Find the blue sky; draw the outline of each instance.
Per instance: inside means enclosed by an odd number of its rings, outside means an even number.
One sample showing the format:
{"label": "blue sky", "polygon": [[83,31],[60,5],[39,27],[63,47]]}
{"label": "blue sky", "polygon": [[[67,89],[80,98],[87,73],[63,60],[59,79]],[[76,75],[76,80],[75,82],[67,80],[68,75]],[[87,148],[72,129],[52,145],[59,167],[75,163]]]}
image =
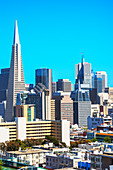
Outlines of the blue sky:
{"label": "blue sky", "polygon": [[0,64],[0,68],[6,68],[10,66],[11,54],[13,39],[15,19],[18,22],[19,34],[21,46],[22,58],[24,70],[25,82],[28,83],[35,83],[35,69],[42,68],[51,68],[53,73],[53,80],[55,81],[62,78],[70,79],[74,84],[75,76],[75,65],[81,61],[81,57],[80,53],[84,51],[86,61],[92,64],[92,69],[95,71],[106,71],[108,76],[108,85],[113,86],[113,0],[31,0],[15,0],[0,1],[0,56],[1,60]]}

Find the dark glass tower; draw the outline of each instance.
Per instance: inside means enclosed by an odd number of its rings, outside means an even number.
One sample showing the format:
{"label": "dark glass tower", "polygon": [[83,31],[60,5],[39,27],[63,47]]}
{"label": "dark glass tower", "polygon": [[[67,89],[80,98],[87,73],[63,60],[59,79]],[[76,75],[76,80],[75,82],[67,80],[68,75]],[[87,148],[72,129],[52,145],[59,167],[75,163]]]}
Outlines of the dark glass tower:
{"label": "dark glass tower", "polygon": [[35,85],[38,85],[38,83],[41,83],[46,86],[46,87],[50,92],[50,97],[52,94],[52,69],[42,68],[38,69],[36,69],[35,72]]}

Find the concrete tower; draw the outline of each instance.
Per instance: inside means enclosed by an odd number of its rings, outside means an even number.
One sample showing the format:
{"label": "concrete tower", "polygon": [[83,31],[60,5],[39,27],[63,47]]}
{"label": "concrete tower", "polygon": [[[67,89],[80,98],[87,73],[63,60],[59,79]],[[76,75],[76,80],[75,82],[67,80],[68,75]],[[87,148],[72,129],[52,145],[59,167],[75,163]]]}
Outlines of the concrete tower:
{"label": "concrete tower", "polygon": [[14,40],[13,38],[12,53],[10,69],[9,77],[8,88],[8,94],[6,107],[5,120],[6,121],[12,121],[14,118],[13,107],[16,103],[17,92],[18,93],[20,93],[20,91],[24,91],[25,89],[25,85],[23,69],[21,54],[21,46],[19,40],[19,36],[18,32],[17,21],[15,21]]}

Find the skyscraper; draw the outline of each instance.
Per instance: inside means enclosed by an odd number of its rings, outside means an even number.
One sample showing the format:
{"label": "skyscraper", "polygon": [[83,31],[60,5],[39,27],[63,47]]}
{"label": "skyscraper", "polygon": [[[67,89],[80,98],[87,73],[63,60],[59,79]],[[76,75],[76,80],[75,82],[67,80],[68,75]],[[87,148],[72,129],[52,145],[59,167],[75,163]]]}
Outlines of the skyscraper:
{"label": "skyscraper", "polygon": [[92,83],[91,68],[91,64],[86,62],[84,62],[84,55],[82,55],[82,59],[81,63],[75,65],[75,84],[76,82],[75,86],[76,88],[76,86],[80,81],[80,84],[87,84],[89,89],[90,88],[92,87]]}
{"label": "skyscraper", "polygon": [[35,72],[35,85],[38,85],[36,84],[41,83],[46,86],[47,90],[48,89],[50,93],[50,99],[52,96],[52,69],[42,68],[38,69],[36,69]]}
{"label": "skyscraper", "polygon": [[105,88],[107,88],[107,75],[105,71],[97,71],[94,78],[94,85],[96,89],[97,87],[97,95],[99,93],[104,92]]}
{"label": "skyscraper", "polygon": [[72,82],[68,80],[70,79],[58,79],[57,86],[57,91],[70,92],[71,92],[72,87],[71,83]]}
{"label": "skyscraper", "polygon": [[12,121],[14,118],[13,106],[17,103],[16,102],[17,93],[20,93],[20,91],[24,91],[25,89],[25,85],[23,69],[21,54],[21,46],[19,40],[19,36],[18,32],[17,21],[15,21],[15,25],[14,36],[12,48],[12,54],[10,68],[9,78],[8,85],[8,94],[6,107],[5,120],[6,121]]}
{"label": "skyscraper", "polygon": [[74,124],[78,124],[80,128],[81,127],[86,126],[87,124],[87,117],[91,115],[91,103],[89,95],[89,90],[85,90],[79,89],[77,90],[72,92],[71,97],[73,100],[73,120]]}
{"label": "skyscraper", "polygon": [[5,101],[6,101],[7,96],[8,92],[8,84],[9,74],[10,68],[4,68],[6,69],[1,69],[0,80],[0,102]]}
{"label": "skyscraper", "polygon": [[59,91],[53,94],[53,98],[55,101],[55,120],[66,120],[70,121],[71,126],[73,123],[73,101],[70,96],[71,92],[65,92]]}

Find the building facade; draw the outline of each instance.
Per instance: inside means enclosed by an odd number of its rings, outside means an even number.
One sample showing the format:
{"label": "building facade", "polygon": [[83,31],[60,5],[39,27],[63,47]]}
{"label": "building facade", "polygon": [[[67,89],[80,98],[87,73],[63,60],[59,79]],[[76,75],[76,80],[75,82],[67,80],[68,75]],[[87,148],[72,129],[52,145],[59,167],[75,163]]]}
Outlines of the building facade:
{"label": "building facade", "polygon": [[[26,121],[26,118],[24,117],[17,117],[14,122],[1,122],[0,125],[0,129],[4,127],[8,129],[9,129],[9,140],[14,140],[18,139],[22,140],[27,139],[45,139],[46,134],[47,135],[50,135],[57,138],[60,142],[65,142],[67,146],[70,146],[70,122],[66,120],[56,121],[38,121],[40,120],[32,121]],[[2,130],[0,130],[0,136],[2,136]],[[5,137],[6,139],[6,136]]]}
{"label": "building facade", "polygon": [[76,89],[76,84],[80,83],[81,84],[88,84],[88,87],[91,88],[92,86],[92,81],[91,68],[91,64],[86,62],[84,62],[84,55],[82,55],[82,59],[81,63],[75,65],[75,84],[76,82],[75,87]]}
{"label": "building facade", "polygon": [[105,88],[107,88],[107,76],[106,72],[102,71],[98,71],[95,73],[94,84],[95,88],[97,88],[97,94],[103,92],[104,92]]}
{"label": "building facade", "polygon": [[18,105],[14,106],[14,117],[25,117],[26,119],[26,121],[33,121],[36,117],[35,112],[35,108],[33,104],[28,104],[24,105]]}
{"label": "building facade", "polygon": [[8,94],[6,108],[5,117],[5,121],[10,121],[14,120],[14,116],[13,107],[16,103],[17,92],[18,93],[20,93],[20,91],[24,91],[25,89],[25,85],[23,69],[21,54],[21,46],[19,40],[19,36],[18,32],[17,21],[15,21],[15,27],[13,43],[12,48],[12,53],[10,69],[9,75],[8,86]]}
{"label": "building facade", "polygon": [[41,83],[46,86],[46,90],[47,88],[50,92],[50,97],[52,97],[52,69],[42,68],[38,69],[36,69],[35,72],[35,85],[38,85],[36,84]]}
{"label": "building facade", "polygon": [[71,92],[72,88],[71,81],[68,80],[70,79],[58,79],[57,86],[57,91],[70,92]]}
{"label": "building facade", "polygon": [[79,127],[87,126],[87,117],[91,115],[91,102],[89,96],[89,92],[88,90],[84,90],[78,89],[80,90],[73,91],[71,95],[71,97],[73,100],[73,120],[74,124],[78,124]]}
{"label": "building facade", "polygon": [[6,100],[8,93],[8,86],[9,74],[10,68],[4,68],[6,69],[1,69],[0,80],[0,102],[5,101],[6,101]]}
{"label": "building facade", "polygon": [[70,121],[71,126],[73,123],[73,101],[70,96],[71,93],[69,92],[56,92],[55,94],[54,92],[53,98],[55,101],[55,119],[58,120],[66,120]]}

